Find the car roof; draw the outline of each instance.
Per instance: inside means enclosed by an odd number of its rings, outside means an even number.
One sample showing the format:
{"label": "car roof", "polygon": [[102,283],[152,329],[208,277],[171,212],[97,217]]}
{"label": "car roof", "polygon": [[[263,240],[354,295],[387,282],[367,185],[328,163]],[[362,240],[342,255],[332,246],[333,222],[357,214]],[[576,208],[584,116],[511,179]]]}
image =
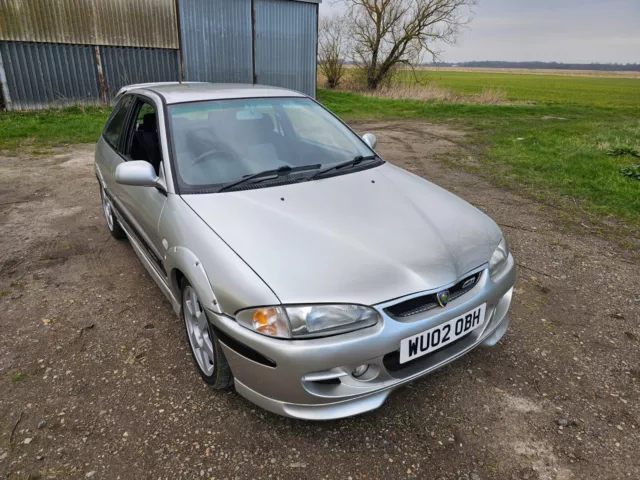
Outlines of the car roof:
{"label": "car roof", "polygon": [[296,91],[283,88],[262,85],[200,82],[160,82],[153,83],[130,85],[122,88],[117,97],[127,92],[134,93],[139,90],[148,90],[163,96],[167,104],[201,101],[244,98],[283,97],[306,97],[306,95]]}

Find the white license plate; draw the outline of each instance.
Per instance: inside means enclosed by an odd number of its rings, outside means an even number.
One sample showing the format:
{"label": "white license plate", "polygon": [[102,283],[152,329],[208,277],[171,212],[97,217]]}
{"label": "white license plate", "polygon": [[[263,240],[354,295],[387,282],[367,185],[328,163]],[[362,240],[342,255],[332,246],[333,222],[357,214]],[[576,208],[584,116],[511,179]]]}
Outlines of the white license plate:
{"label": "white license plate", "polygon": [[416,335],[401,340],[400,345],[400,364],[404,363],[432,352],[445,346],[464,336],[470,332],[484,324],[486,304],[483,304],[464,314],[438,326]]}

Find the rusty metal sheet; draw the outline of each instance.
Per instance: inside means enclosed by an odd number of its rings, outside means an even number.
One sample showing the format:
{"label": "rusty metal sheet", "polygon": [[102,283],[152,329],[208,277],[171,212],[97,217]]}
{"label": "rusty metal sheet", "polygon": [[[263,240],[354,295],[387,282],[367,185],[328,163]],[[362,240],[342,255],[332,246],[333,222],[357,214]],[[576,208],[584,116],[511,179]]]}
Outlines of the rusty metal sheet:
{"label": "rusty metal sheet", "polygon": [[11,41],[98,45],[163,48],[178,49],[178,39],[175,0],[0,0],[0,40]]}

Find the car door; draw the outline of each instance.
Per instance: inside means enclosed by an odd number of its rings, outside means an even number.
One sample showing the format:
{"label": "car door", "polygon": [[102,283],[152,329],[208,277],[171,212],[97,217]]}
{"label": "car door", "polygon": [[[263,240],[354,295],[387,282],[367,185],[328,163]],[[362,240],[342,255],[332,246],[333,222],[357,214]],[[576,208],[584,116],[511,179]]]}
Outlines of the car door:
{"label": "car door", "polygon": [[[161,253],[163,249],[158,229],[160,219],[167,197],[166,192],[160,188],[124,185],[117,185],[117,196],[123,212],[127,217],[127,222],[152,258],[158,269],[164,273],[161,260]],[[120,155],[122,161],[140,160],[150,162],[159,177],[164,178],[164,165],[160,143],[157,112],[158,108],[153,100],[136,95],[123,133]]]}

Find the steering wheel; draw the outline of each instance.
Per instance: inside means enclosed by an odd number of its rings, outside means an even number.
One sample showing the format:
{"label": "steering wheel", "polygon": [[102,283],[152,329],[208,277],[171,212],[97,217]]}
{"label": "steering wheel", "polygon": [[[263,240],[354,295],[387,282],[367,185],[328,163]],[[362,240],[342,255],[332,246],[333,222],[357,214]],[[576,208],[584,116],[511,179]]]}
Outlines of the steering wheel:
{"label": "steering wheel", "polygon": [[240,160],[236,154],[222,143],[220,142],[215,142],[210,149],[203,153],[193,160],[192,165],[195,165],[211,157],[222,157],[227,161],[240,162]]}

